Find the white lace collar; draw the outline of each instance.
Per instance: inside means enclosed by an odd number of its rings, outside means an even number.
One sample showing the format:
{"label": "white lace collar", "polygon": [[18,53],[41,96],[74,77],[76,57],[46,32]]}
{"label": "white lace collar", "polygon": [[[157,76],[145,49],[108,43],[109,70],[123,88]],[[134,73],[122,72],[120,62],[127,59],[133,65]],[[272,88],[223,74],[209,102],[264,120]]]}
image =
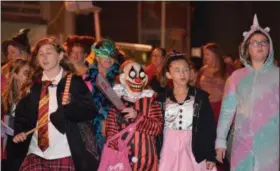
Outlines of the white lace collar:
{"label": "white lace collar", "polygon": [[139,94],[139,96],[132,95],[124,86],[120,84],[116,84],[113,88],[115,92],[116,92],[119,97],[124,97],[124,98],[129,100],[130,98],[130,101],[135,101],[144,97],[152,97],[154,95],[154,91],[152,90],[143,90],[142,93]]}

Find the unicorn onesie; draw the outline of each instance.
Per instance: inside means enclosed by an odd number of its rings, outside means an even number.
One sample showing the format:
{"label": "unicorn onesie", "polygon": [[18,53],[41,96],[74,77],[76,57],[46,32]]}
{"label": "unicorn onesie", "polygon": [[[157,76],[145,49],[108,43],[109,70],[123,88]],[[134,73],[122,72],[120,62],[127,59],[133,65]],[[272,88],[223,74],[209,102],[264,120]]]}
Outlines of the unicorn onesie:
{"label": "unicorn onesie", "polygon": [[[220,148],[224,148],[228,150],[226,144],[226,139],[232,122],[235,117],[233,130],[234,130],[232,143],[231,156],[231,171],[279,171],[279,68],[273,64],[274,53],[273,50],[273,46],[268,27],[264,29],[261,26],[260,28],[256,14],[250,31],[243,33],[244,39],[240,48],[240,60],[244,63],[245,67],[234,72],[228,79],[225,87],[225,91],[220,115],[217,130],[216,149]],[[245,59],[243,55],[245,43],[256,30],[262,33],[268,38],[269,45],[270,47],[268,56],[263,66],[259,70],[255,70],[250,64],[248,60]]]}

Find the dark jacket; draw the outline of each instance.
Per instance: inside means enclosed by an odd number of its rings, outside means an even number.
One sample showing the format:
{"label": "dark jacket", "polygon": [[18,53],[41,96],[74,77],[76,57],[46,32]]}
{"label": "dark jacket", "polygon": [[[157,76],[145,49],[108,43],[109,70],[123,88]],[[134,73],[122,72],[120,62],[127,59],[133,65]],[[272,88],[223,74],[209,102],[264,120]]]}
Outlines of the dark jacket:
{"label": "dark jacket", "polygon": [[[97,160],[94,156],[86,146],[85,139],[82,135],[79,125],[93,119],[97,111],[97,110],[92,99],[91,94],[81,77],[73,75],[70,86],[71,100],[69,104],[62,106],[62,94],[64,90],[66,79],[66,77],[62,78],[57,87],[57,93],[58,107],[57,111],[51,114],[50,119],[52,123],[62,134],[66,134],[69,145],[70,146],[71,156],[74,162],[75,168],[78,171],[90,171],[97,170],[98,164]],[[19,102],[16,109],[15,118],[15,135],[19,133],[28,131],[36,127],[38,111],[38,107],[40,98],[40,94],[42,86],[42,82],[34,83],[30,93]],[[27,138],[24,142],[15,144],[14,157],[23,160],[27,153],[31,140],[32,134],[27,137]]]}
{"label": "dark jacket", "polygon": [[159,81],[158,81],[156,76],[153,76],[150,81],[149,85],[151,89],[155,91],[157,93],[161,93],[166,92],[166,91],[168,88],[168,86],[164,87],[161,86]]}
{"label": "dark jacket", "polygon": [[[187,98],[191,95],[195,95],[194,110],[193,120],[192,139],[192,150],[195,158],[198,163],[206,159],[208,161],[216,162],[215,155],[216,157],[215,149],[216,129],[214,117],[213,113],[208,97],[209,94],[202,90],[198,88],[190,87],[188,93]],[[176,102],[172,89],[170,89],[166,92],[158,94],[157,99],[161,105],[162,110],[164,115],[165,106],[165,102],[166,98],[171,98],[169,99]],[[159,154],[163,144],[163,134],[157,138],[157,144],[158,152]]]}

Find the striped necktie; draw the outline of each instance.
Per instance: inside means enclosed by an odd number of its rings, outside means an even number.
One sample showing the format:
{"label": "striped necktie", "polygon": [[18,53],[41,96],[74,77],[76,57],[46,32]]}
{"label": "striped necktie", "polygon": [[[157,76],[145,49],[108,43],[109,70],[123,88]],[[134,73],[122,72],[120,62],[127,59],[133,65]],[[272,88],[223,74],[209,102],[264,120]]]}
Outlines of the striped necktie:
{"label": "striped necktie", "polygon": [[[49,103],[49,99],[48,86],[50,86],[52,82],[50,81],[43,81],[40,97],[39,105],[38,120],[38,126],[39,126],[47,122],[48,122]],[[45,124],[45,125],[38,129],[38,145],[41,150],[44,151],[49,147],[48,128],[48,124]]]}

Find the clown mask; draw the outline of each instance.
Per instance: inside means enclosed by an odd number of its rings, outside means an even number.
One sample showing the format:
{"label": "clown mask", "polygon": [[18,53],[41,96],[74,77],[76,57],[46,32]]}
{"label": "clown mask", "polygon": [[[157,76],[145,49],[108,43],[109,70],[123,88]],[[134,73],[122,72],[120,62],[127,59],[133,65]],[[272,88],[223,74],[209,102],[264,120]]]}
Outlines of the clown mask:
{"label": "clown mask", "polygon": [[146,85],[148,81],[148,77],[144,71],[143,67],[139,64],[135,62],[131,61],[128,61],[124,63],[122,68],[122,72],[120,76],[120,82],[131,94],[136,96],[140,94]]}

